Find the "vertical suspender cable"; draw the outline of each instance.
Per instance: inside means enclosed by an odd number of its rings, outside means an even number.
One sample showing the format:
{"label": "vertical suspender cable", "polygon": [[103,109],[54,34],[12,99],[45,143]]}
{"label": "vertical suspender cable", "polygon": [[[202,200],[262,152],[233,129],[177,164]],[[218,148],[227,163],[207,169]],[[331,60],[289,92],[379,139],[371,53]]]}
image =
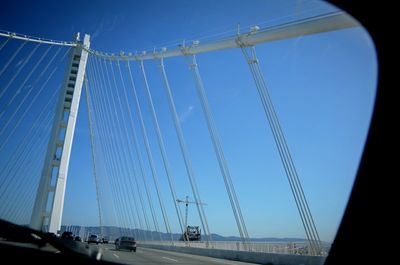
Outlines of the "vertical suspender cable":
{"label": "vertical suspender cable", "polygon": [[245,46],[242,46],[242,51],[248,63],[257,87],[268,121],[270,124],[273,134],[282,162],[284,166],[289,183],[301,218],[308,238],[309,240],[312,254],[319,254],[321,250],[320,239],[306,199],[300,183],[300,181],[288,148],[287,144],[280,125],[266,86],[263,76],[259,67],[258,59],[255,52],[255,48],[251,46],[251,56],[247,51]]}
{"label": "vertical suspender cable", "polygon": [[[136,87],[133,81],[132,73],[131,72],[129,68],[130,79],[132,87],[132,91],[133,93],[136,110],[137,115],[138,114],[140,125],[140,127],[142,131],[143,139],[145,146],[147,157],[149,162],[152,175],[155,185],[157,193],[158,199],[162,213],[164,213],[163,206],[163,205],[159,191],[158,181],[157,178],[157,174],[154,163],[153,156],[151,152],[149,141],[147,137],[147,133],[146,128],[144,124],[142,112],[140,108],[140,104],[137,95],[136,91]],[[165,219],[164,219],[164,224],[165,222],[166,224]],[[164,214],[163,217],[164,218]]]}
{"label": "vertical suspender cable", "polygon": [[106,172],[111,185],[110,184],[115,199],[117,211],[116,214],[118,215],[117,220],[120,220],[122,229],[123,232],[127,227],[126,222],[126,218],[123,218],[121,209],[120,194],[117,190],[116,185],[114,181],[116,172],[113,157],[114,157],[111,153],[112,144],[107,136],[111,136],[111,131],[109,134],[107,131],[107,124],[110,124],[111,121],[107,122],[105,115],[102,110],[105,108],[105,102],[103,105],[102,99],[105,100],[103,95],[100,95],[101,92],[100,87],[103,85],[100,79],[95,76],[98,75],[104,78],[104,74],[98,74],[98,67],[95,67],[95,58],[90,56],[89,65],[92,69],[92,81],[93,101],[95,101],[98,97],[98,107],[95,102],[94,102],[93,107],[94,111],[98,110],[99,124],[103,130],[103,137],[104,141],[102,145],[100,145],[104,147],[104,153],[106,157],[106,161],[110,161],[110,163],[104,163],[109,166],[106,167]]}
{"label": "vertical suspender cable", "polygon": [[[119,94],[119,89],[120,88],[116,89],[114,94],[116,95],[117,101],[112,100],[113,104],[114,110],[118,124],[122,124],[125,134],[125,138],[124,138],[122,134],[123,134],[121,129],[119,129],[120,133],[120,139],[122,143],[125,139],[128,139],[128,131],[126,128],[126,124],[124,120],[124,115],[120,115],[118,114],[117,105],[119,106],[119,109],[121,109],[121,100]],[[126,153],[126,149],[122,147],[122,152],[123,152],[121,161],[124,161],[126,165],[125,166],[126,171],[125,180],[127,177],[131,187],[133,186],[131,178],[130,178],[128,173],[129,168],[129,164],[133,165],[133,163],[129,163],[129,162],[127,158],[130,154],[130,150],[127,155]],[[113,65],[111,60],[110,62],[111,72],[112,72],[115,88],[117,88],[117,83]],[[130,194],[134,195],[133,193],[128,191],[128,198]],[[129,185],[124,185],[125,189],[127,189]],[[121,123],[119,117],[119,115],[121,118]],[[127,147],[130,147],[129,143]],[[134,196],[133,200],[136,200]],[[129,199],[129,203],[131,201],[133,201]],[[133,220],[136,223],[134,217]]]}
{"label": "vertical suspender cable", "polygon": [[183,132],[178,116],[167,77],[162,56],[160,62],[160,69],[161,75],[166,93],[170,110],[174,123],[174,124],[179,141],[181,150],[184,160],[187,172],[190,182],[201,222],[209,241],[212,241],[211,235],[208,224],[207,220],[202,204],[199,191],[198,190],[192,165],[189,157],[185,140],[183,134]]}
{"label": "vertical suspender cable", "polygon": [[279,153],[281,159],[288,179],[291,190],[295,200],[296,205],[298,209],[301,220],[306,233],[306,235],[311,246],[314,248],[314,242],[310,233],[308,224],[304,217],[304,212],[300,202],[296,191],[293,185],[292,177],[288,168],[288,163],[286,158],[282,150],[282,144],[279,140],[277,133],[277,129],[275,125],[271,116],[271,113],[268,108],[268,105],[264,102],[265,98],[265,92],[261,89],[260,80],[255,71],[254,65],[257,61],[253,59],[249,59],[251,58],[243,48],[242,50],[245,55],[250,68],[252,74],[256,84],[256,87],[259,93],[261,99],[264,104],[263,105],[271,129],[273,134],[274,139],[276,143]]}
{"label": "vertical suspender cable", "polygon": [[[110,163],[105,163],[105,168],[109,183],[111,187],[111,191],[113,194],[113,205],[115,204],[117,219],[117,223],[120,228],[120,234],[124,228],[124,224],[120,223],[125,221],[121,214],[120,205],[120,199],[119,194],[116,190],[115,184],[112,178],[115,178],[114,161],[113,162],[112,157],[109,145],[110,146],[107,135],[107,130],[105,118],[102,111],[103,105],[100,99],[104,98],[99,95],[98,106],[97,106],[95,101],[97,97],[96,88],[99,90],[99,86],[100,82],[95,78],[95,69],[93,60],[96,58],[90,56],[88,61],[89,71],[87,71],[88,75],[87,77],[91,76],[91,82],[89,83],[93,92],[93,105],[94,117],[98,116],[98,125],[99,135],[103,140],[100,146],[103,150],[103,156],[106,161],[110,161]],[[95,113],[97,109],[97,114]]]}
{"label": "vertical suspender cable", "polygon": [[198,67],[195,55],[192,55],[192,63],[189,68],[191,69],[196,86],[198,95],[200,100],[207,123],[209,132],[211,137],[214,148],[219,164],[221,172],[230,201],[231,205],[237,225],[243,243],[247,243],[249,238],[247,230],[242,214],[238,199],[237,198],[233,183],[231,179],[229,168],[223,152],[222,146],[218,135],[216,126],[214,121],[209,103],[205,93],[204,87]]}
{"label": "vertical suspender cable", "polygon": [[[139,65],[141,66],[142,72],[144,76],[145,90],[146,97],[148,102],[148,107],[150,111],[153,123],[156,133],[159,146],[163,161],[165,170],[167,175],[168,182],[170,189],[177,216],[182,234],[184,233],[184,229],[183,225],[183,221],[181,212],[176,200],[177,199],[173,177],[169,161],[167,155],[164,142],[162,136],[160,127],[158,121],[153,102],[150,90],[145,73],[143,62]],[[128,65],[129,68],[129,62]]]}
{"label": "vertical suspender cable", "polygon": [[[131,110],[129,109],[129,105],[126,86],[123,78],[121,69],[119,61],[118,60],[117,64],[120,75],[121,81],[123,86],[123,90],[125,102],[126,107],[129,118],[130,125],[132,129],[132,139],[134,143],[135,152],[137,156],[140,170],[140,173],[143,179],[143,170],[142,161],[138,149],[136,136],[134,124]],[[149,226],[142,196],[140,190],[136,174],[135,175],[134,179],[140,202],[145,222],[147,228],[149,231]],[[129,154],[132,164],[133,166],[134,164],[133,151],[129,143],[128,146],[129,150]],[[126,137],[129,138],[128,135],[128,131],[126,127],[125,126],[126,133]],[[146,235],[144,232],[145,240],[147,240]],[[150,234],[151,236],[152,238],[152,234]],[[139,218],[139,213],[138,216]]]}
{"label": "vertical suspender cable", "polygon": [[85,79],[85,88],[86,102],[87,112],[89,127],[89,134],[91,146],[92,162],[93,169],[93,173],[95,180],[97,205],[98,207],[98,211],[100,227],[100,234],[102,239],[104,235],[104,229],[103,218],[102,216],[103,214],[100,201],[101,201],[100,195],[99,184],[99,179],[97,173],[96,163],[95,150],[94,139],[93,124],[91,108],[90,97],[88,86],[88,82],[86,77],[84,77]]}
{"label": "vertical suspender cable", "polygon": [[[115,163],[120,173],[118,178],[116,179],[120,195],[126,187],[123,183],[123,178],[127,172],[125,172],[126,168],[120,164],[123,160],[121,154],[121,149],[117,148],[119,144],[120,125],[119,116],[117,113],[116,106],[114,99],[115,94],[118,93],[118,88],[115,79],[115,75],[113,70],[113,66],[111,60],[108,60],[108,62],[104,61],[105,70],[107,74],[108,84],[109,82],[109,87],[114,89],[106,89],[106,97],[109,101],[109,105],[107,113],[112,115],[112,109],[115,115],[111,118],[114,125],[110,129],[115,129],[115,136],[113,137],[114,143],[112,146],[115,151],[114,155]],[[122,195],[121,194],[122,200],[125,206],[122,208],[126,210],[124,212],[127,217],[129,217],[129,212],[126,211],[130,208],[126,200],[126,196]],[[111,74],[111,78],[109,77],[108,63],[110,64]]]}
{"label": "vertical suspender cable", "polygon": [[[314,243],[315,247],[314,252],[315,254],[319,254],[321,250],[321,243],[319,235],[313,218],[300,181],[297,171],[290,153],[284,136],[281,129],[277,131],[281,134],[281,138],[283,143],[283,147],[286,153],[287,158],[293,175],[294,185],[298,193],[304,209],[306,218],[311,228],[310,232],[313,236]],[[273,112],[273,116],[276,121],[278,128],[281,128],[280,124],[270,98],[267,93],[267,97],[272,107]],[[264,87],[266,87],[265,80],[261,78]],[[259,77],[262,75],[258,66],[257,69],[259,73]]]}
{"label": "vertical suspender cable", "polygon": [[[127,98],[126,88],[121,69],[119,61],[117,61],[117,66],[119,74],[121,80],[122,88],[124,95],[125,102],[128,109],[128,113],[130,114],[129,105]],[[133,177],[136,181],[137,176],[136,175],[135,165],[133,155],[133,151],[131,146],[130,143],[127,143],[128,151],[128,156],[130,160],[130,163],[133,169]],[[136,209],[136,214],[141,228],[143,231],[142,222],[138,212],[137,202],[135,194],[135,192],[132,192]],[[124,119],[124,115],[121,115],[124,130],[127,141],[130,137],[129,136],[128,129],[126,124],[127,124]],[[121,113],[125,113],[124,112],[122,105],[123,105],[121,100],[119,94],[117,94],[118,104],[120,108]],[[129,179],[130,185],[133,191],[134,187],[131,178],[129,178]]]}
{"label": "vertical suspender cable", "polygon": [[[139,164],[139,166],[141,174],[145,189],[146,195],[147,196],[151,212],[155,228],[156,227],[158,227],[155,217],[154,211],[153,209],[151,196],[146,179],[146,176],[144,171],[143,160],[140,151],[136,134],[132,114],[129,110],[129,112],[130,119],[132,130],[133,138],[135,149],[135,150]],[[128,68],[130,80],[132,87],[136,87],[135,86],[130,66],[129,61],[128,63]]]}
{"label": "vertical suspender cable", "polygon": [[[99,92],[105,90],[105,95],[103,95],[99,98],[104,100],[107,105],[104,116],[105,118],[107,113],[110,118],[107,123],[110,127],[109,128],[109,136],[112,136],[116,136],[112,138],[112,139],[117,140],[118,132],[117,130],[119,121],[118,117],[112,117],[111,106],[112,102],[114,112],[116,115],[115,108],[114,98],[106,92],[111,90],[112,88],[117,89],[116,85],[112,85],[110,80],[108,68],[106,62],[104,62],[105,68],[105,72],[103,72],[101,60],[98,67],[98,73],[102,78],[104,86],[99,85]],[[120,181],[124,174],[123,169],[125,169],[118,164],[118,160],[121,161],[120,154],[115,145],[115,141],[114,144],[109,137],[110,141],[109,144],[111,152],[115,152],[109,156],[113,164],[113,167],[116,174],[114,176],[115,182],[116,194],[120,199],[120,201],[123,207],[119,209],[123,218],[125,227],[124,229],[126,234],[130,234],[132,230],[128,230],[130,217],[128,211],[123,209],[129,209],[126,197],[122,195],[122,189]],[[95,66],[97,64],[97,57],[94,57]],[[106,76],[108,82],[106,83],[104,75]],[[111,130],[114,129],[114,132]]]}
{"label": "vertical suspender cable", "polygon": [[[132,207],[131,203],[132,199],[130,198],[131,192],[128,191],[128,185],[125,184],[127,178],[129,178],[129,170],[128,163],[125,152],[125,148],[121,147],[117,152],[118,161],[122,164],[120,166],[123,171],[121,181],[122,182],[121,189],[127,193],[127,196],[124,195],[124,199],[127,197],[126,206],[127,215],[134,223],[136,228],[137,225],[131,211]],[[118,102],[116,102],[115,97],[116,96],[119,102],[119,91],[118,93],[119,88],[117,84],[113,65],[110,59],[109,63],[111,70],[112,78],[114,86],[114,93],[111,93],[110,97],[114,112],[115,116],[116,124],[115,128],[117,133],[115,140],[120,142],[116,142],[116,146],[120,145],[123,140],[121,125],[125,127],[123,116],[120,116],[117,109]],[[121,163],[125,163],[125,165],[123,164]],[[122,118],[122,123],[121,121]]]}
{"label": "vertical suspender cable", "polygon": [[166,214],[162,199],[160,188],[159,186],[157,173],[155,167],[154,161],[150,147],[144,122],[139,101],[136,90],[135,84],[134,84],[132,76],[130,72],[130,77],[134,99],[137,114],[138,114],[139,119],[146,151],[152,174],[155,185],[158,198],[161,209],[165,224],[167,232],[168,233],[170,234],[171,240],[172,242],[172,235],[170,231],[169,224]]}
{"label": "vertical suspender cable", "polygon": [[[314,246],[313,253],[318,253],[320,249],[320,240],[308,204],[301,186],[300,184],[298,175],[288,148],[285,138],[281,129],[277,130],[278,134],[279,133],[283,148],[286,155],[292,177],[293,185],[301,203],[301,206],[304,212],[305,220],[307,221],[312,239]],[[272,116],[275,121],[277,128],[281,128],[280,124],[268,93],[265,93],[267,99],[270,103],[271,108],[273,112],[272,111]],[[259,76],[262,83],[263,87],[267,87],[257,64],[255,68],[257,71]],[[254,46],[252,50],[255,58],[256,57]]]}

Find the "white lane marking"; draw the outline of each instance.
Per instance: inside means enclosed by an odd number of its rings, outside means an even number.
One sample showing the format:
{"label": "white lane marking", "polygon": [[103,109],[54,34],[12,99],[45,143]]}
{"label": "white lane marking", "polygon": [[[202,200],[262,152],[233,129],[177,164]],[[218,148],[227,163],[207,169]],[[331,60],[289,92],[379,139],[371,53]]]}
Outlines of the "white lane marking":
{"label": "white lane marking", "polygon": [[171,258],[166,257],[162,257],[162,258],[173,261],[177,262],[179,261]]}
{"label": "white lane marking", "polygon": [[235,264],[231,262],[226,262],[218,260],[213,260],[215,259],[211,260],[211,261],[223,264]]}
{"label": "white lane marking", "polygon": [[117,258],[119,258],[119,256],[114,253],[112,254]]}

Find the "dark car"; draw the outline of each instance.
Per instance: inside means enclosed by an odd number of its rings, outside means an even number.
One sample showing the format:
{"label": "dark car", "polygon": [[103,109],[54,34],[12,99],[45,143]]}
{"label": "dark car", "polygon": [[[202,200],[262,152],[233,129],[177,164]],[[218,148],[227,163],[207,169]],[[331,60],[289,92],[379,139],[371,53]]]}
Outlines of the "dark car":
{"label": "dark car", "polygon": [[62,239],[74,240],[74,234],[72,232],[68,231],[64,231],[61,236]]}
{"label": "dark car", "polygon": [[136,242],[134,238],[132,237],[123,236],[123,237],[118,238],[115,240],[115,244],[116,250],[125,249],[135,252],[136,252]]}
{"label": "dark car", "polygon": [[77,241],[82,242],[82,241],[81,237],[77,236],[75,236],[74,240]]}

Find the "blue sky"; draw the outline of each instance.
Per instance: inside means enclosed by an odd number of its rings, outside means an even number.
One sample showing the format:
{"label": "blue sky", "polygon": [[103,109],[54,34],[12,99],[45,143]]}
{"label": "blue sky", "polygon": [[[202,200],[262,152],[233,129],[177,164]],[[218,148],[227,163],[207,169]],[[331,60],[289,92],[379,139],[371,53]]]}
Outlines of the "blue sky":
{"label": "blue sky", "polygon": [[[352,186],[366,135],[374,102],[377,68],[373,45],[363,28],[356,28],[273,42],[257,46],[261,67],[313,214],[322,240],[333,240]],[[150,50],[166,46],[173,48],[184,40],[199,39],[204,42],[216,37],[234,33],[239,22],[243,31],[251,25],[268,26],[335,10],[326,4],[307,1],[228,1],[94,1],[8,1],[0,19],[0,29],[35,36],[59,40],[72,40],[76,32],[91,34],[91,49],[109,52]],[[249,232],[251,237],[305,237],[295,205],[249,69],[239,49],[202,54],[197,58],[202,76]],[[238,235],[199,101],[185,59],[177,58],[166,61],[167,71],[202,196],[212,232],[224,235]],[[86,104],[82,97],[70,165],[63,220],[63,224],[98,225],[97,210],[90,152]],[[178,144],[156,64],[152,62],[145,62],[161,128],[177,186],[178,197],[183,198],[187,193],[192,198]],[[167,190],[166,179],[149,114],[145,112],[145,121],[163,189],[166,206],[172,220],[174,214]],[[138,84],[139,97],[145,101],[137,63],[131,65]],[[194,206],[189,212],[189,223],[199,223]],[[176,222],[172,221],[174,231],[178,231]]]}

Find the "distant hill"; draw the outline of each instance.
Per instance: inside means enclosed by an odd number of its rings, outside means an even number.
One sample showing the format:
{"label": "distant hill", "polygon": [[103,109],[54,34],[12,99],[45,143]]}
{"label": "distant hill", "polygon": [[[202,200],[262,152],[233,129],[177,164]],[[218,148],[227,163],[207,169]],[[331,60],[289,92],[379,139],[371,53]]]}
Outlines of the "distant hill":
{"label": "distant hill", "polygon": [[[307,241],[307,239],[299,238],[283,238],[269,237],[266,237],[262,238],[251,238],[249,239],[253,242],[300,242]],[[216,234],[212,234],[212,237],[213,241],[239,241],[241,240],[240,237],[234,236],[223,236]]]}
{"label": "distant hill", "polygon": [[[110,239],[108,240],[113,240],[123,235],[134,235],[137,240],[143,240],[148,239],[160,240],[160,238],[167,241],[171,240],[171,236],[169,234],[160,232],[160,233],[148,231],[149,230],[133,229],[129,229],[111,226],[104,226],[103,231],[104,235]],[[61,233],[68,230],[73,232],[77,235],[79,235],[85,239],[89,234],[100,234],[100,227],[92,227],[70,226],[61,226]],[[308,239],[300,238],[285,238],[267,237],[262,238],[250,238],[251,241],[256,242],[304,242]],[[222,236],[218,234],[211,234],[213,241],[241,241],[240,237],[234,236]],[[181,239],[181,234],[173,233],[172,238],[175,242]]]}

